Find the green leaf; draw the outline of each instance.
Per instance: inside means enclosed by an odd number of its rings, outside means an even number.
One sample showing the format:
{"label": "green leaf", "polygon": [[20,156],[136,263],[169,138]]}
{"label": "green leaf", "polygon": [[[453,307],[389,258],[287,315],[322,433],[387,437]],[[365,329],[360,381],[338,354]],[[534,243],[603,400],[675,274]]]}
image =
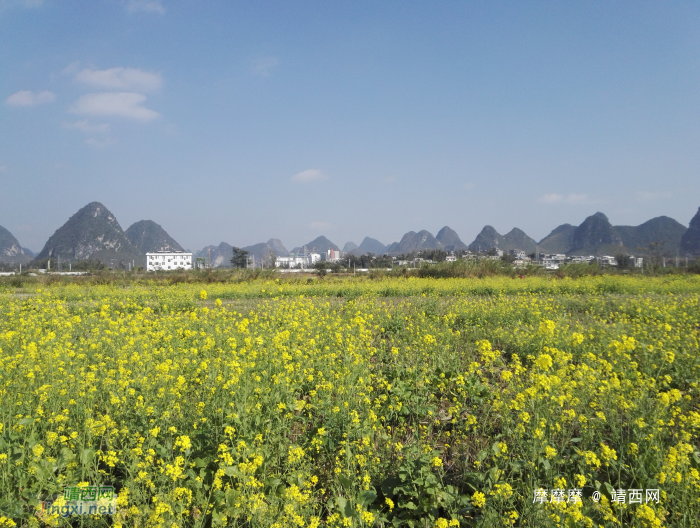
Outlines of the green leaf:
{"label": "green leaf", "polygon": [[238,469],[232,466],[228,466],[224,468],[224,474],[227,476],[231,477],[237,474],[237,470]]}
{"label": "green leaf", "polygon": [[391,497],[395,496],[395,489],[399,486],[401,482],[396,477],[392,476],[385,479],[381,484],[381,489],[384,495]]}
{"label": "green leaf", "polygon": [[225,524],[226,516],[216,511],[212,511],[212,523],[217,526],[222,526]]}
{"label": "green leaf", "polygon": [[34,423],[35,419],[31,418],[25,418],[21,420],[20,420],[19,424],[23,426],[25,426],[30,425]]}
{"label": "green leaf", "polygon": [[373,490],[366,490],[360,493],[358,501],[361,505],[365,507],[373,502],[377,498],[377,493]]}
{"label": "green leaf", "polygon": [[92,449],[88,448],[81,450],[80,459],[81,463],[85,466],[89,465],[91,462],[95,453],[96,452]]}
{"label": "green leaf", "polygon": [[608,493],[608,498],[611,498],[615,491],[613,487],[610,483],[606,482],[605,481],[604,486]]}
{"label": "green leaf", "polygon": [[345,489],[349,491],[352,487],[352,483],[351,482],[347,477],[342,474],[338,476],[338,480]]}
{"label": "green leaf", "polygon": [[580,437],[576,437],[578,438],[572,438],[570,441],[570,442],[575,443],[577,443],[581,441],[583,439]]}

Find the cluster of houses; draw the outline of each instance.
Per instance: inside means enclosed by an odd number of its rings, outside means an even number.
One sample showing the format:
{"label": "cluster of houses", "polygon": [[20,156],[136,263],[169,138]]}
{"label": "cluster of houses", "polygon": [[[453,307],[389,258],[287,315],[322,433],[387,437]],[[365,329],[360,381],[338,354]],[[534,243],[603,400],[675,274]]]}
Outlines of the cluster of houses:
{"label": "cluster of houses", "polygon": [[[600,266],[605,267],[618,265],[616,258],[612,256],[568,256],[564,254],[554,254],[540,253],[536,254],[534,259],[521,250],[517,249],[510,249],[509,254],[513,259],[513,263],[517,268],[533,264],[542,266],[548,270],[557,270],[562,264],[577,263],[596,263]],[[164,252],[147,253],[147,271],[188,270],[193,268],[192,253],[172,251]],[[304,247],[302,252],[284,257],[276,257],[275,266],[279,268],[300,269],[311,268],[322,259],[321,254],[314,251],[310,252]],[[456,262],[458,258],[467,259],[489,259],[500,260],[504,255],[504,251],[496,248],[489,251],[490,255],[483,255],[475,254],[470,251],[462,252],[458,255],[452,252],[446,256],[446,262]],[[412,266],[416,267],[426,264],[434,264],[432,260],[416,257],[410,260],[400,260],[394,257],[394,266]],[[329,262],[338,262],[344,257],[341,251],[328,249],[324,259]],[[643,258],[630,256],[630,264],[640,269],[643,265]],[[196,267],[203,267],[199,261]],[[251,267],[255,267],[254,260]]]}

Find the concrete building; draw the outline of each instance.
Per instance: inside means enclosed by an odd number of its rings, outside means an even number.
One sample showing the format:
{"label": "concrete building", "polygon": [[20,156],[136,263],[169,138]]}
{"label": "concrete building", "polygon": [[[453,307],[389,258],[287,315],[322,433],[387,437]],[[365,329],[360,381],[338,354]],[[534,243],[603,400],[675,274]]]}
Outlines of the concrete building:
{"label": "concrete building", "polygon": [[182,269],[187,270],[192,269],[192,253],[178,252],[157,252],[146,254],[147,271],[162,271]]}
{"label": "concrete building", "polygon": [[342,257],[341,251],[330,249],[327,250],[326,260],[330,262],[335,262],[339,261]]}

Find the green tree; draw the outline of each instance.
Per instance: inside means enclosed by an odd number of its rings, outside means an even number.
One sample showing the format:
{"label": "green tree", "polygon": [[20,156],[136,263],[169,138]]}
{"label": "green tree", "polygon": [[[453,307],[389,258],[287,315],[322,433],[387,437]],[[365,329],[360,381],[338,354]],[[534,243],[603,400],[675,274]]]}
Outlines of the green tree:
{"label": "green tree", "polygon": [[665,259],[670,255],[669,251],[665,248],[666,240],[660,242],[656,241],[649,244],[644,250],[648,256],[651,272],[656,273],[663,267]]}
{"label": "green tree", "polygon": [[230,261],[233,268],[247,268],[248,257],[249,251],[233,246],[233,256]]}

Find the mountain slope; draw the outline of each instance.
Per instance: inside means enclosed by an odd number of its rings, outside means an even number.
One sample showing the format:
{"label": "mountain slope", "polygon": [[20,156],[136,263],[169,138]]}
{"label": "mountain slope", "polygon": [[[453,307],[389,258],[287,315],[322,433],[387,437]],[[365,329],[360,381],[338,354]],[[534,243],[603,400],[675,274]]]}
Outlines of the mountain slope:
{"label": "mountain slope", "polygon": [[383,254],[386,250],[386,246],[377,240],[369,237],[365,237],[359,246],[359,250],[363,253],[371,253],[375,255],[379,255]]}
{"label": "mountain slope", "polygon": [[615,232],[619,234],[623,244],[629,252],[633,253],[638,252],[641,248],[646,249],[651,244],[655,242],[665,242],[664,248],[672,255],[678,254],[681,246],[681,240],[687,228],[672,218],[665,216],[660,216],[647,221],[638,226],[614,226]]}
{"label": "mountain slope", "polygon": [[342,251],[345,252],[350,252],[356,249],[358,249],[358,245],[351,241],[348,241],[344,246]]}
{"label": "mountain slope", "polygon": [[164,251],[184,251],[181,245],[174,240],[160,225],[150,220],[142,220],[135,223],[128,228],[125,233],[130,242],[142,253]]}
{"label": "mountain slope", "polygon": [[573,238],[572,251],[588,253],[595,255],[601,252],[613,253],[620,250],[623,244],[622,239],[608,220],[607,216],[600,212],[598,212],[586,218],[582,224],[576,228],[573,234]]}
{"label": "mountain slope", "polygon": [[279,239],[270,238],[267,243],[272,249],[275,252],[276,256],[285,257],[289,255],[289,252]]}
{"label": "mountain slope", "polygon": [[521,250],[528,254],[535,252],[537,244],[535,240],[530,237],[524,232],[518,228],[513,228],[509,233],[503,235],[500,249],[507,251],[514,249]]}
{"label": "mountain slope", "polygon": [[4,227],[0,226],[0,262],[14,264],[25,263],[29,261],[30,257],[21,246],[17,239]]}
{"label": "mountain slope", "polygon": [[462,241],[457,233],[448,226],[445,226],[437,233],[436,238],[443,246],[446,251],[458,251],[467,249],[467,245]]}
{"label": "mountain slope", "polygon": [[255,258],[255,266],[258,267],[262,264],[266,267],[270,267],[274,265],[274,259],[277,257],[286,257],[289,253],[279,239],[271,239],[265,243],[260,243],[242,248]]}
{"label": "mountain slope", "polygon": [[570,251],[573,246],[573,235],[577,227],[567,223],[559,226],[555,229],[538,243],[538,248],[540,252],[554,254],[564,254]]}
{"label": "mountain slope", "polygon": [[[337,246],[332,242],[324,236],[320,236],[305,245],[308,252],[315,252],[320,254],[325,255],[328,249],[339,250],[338,246]],[[290,253],[303,253],[303,247],[296,247]]]}
{"label": "mountain slope", "polygon": [[195,258],[210,258],[210,266],[213,268],[227,268],[232,266],[230,261],[233,256],[232,247],[231,245],[225,242],[221,242],[218,246],[211,245],[203,248],[203,249],[196,253]]}
{"label": "mountain slope", "polygon": [[503,237],[490,225],[486,225],[471,244],[469,244],[468,249],[474,252],[483,252],[493,248],[500,248],[500,246],[503,241]]}
{"label": "mountain slope", "polygon": [[697,213],[691,221],[689,227],[682,237],[680,245],[680,250],[682,255],[700,255],[700,207]]}
{"label": "mountain slope", "polygon": [[407,254],[427,249],[443,249],[442,245],[432,234],[425,230],[422,230],[417,233],[410,231],[403,236],[401,240],[391,251],[396,254]]}
{"label": "mountain slope", "polygon": [[529,254],[536,250],[537,242],[519,228],[514,228],[505,235],[500,235],[491,225],[486,225],[469,246],[469,250],[476,252],[484,252],[495,247],[506,252],[512,249],[522,250]]}
{"label": "mountain slope", "polygon": [[98,202],[92,202],[79,210],[61,227],[52,235],[36,258],[37,260],[59,257],[63,260],[97,259],[108,265],[113,262],[138,260],[138,263],[144,263],[143,253],[138,250],[128,239],[114,216],[105,206]]}

